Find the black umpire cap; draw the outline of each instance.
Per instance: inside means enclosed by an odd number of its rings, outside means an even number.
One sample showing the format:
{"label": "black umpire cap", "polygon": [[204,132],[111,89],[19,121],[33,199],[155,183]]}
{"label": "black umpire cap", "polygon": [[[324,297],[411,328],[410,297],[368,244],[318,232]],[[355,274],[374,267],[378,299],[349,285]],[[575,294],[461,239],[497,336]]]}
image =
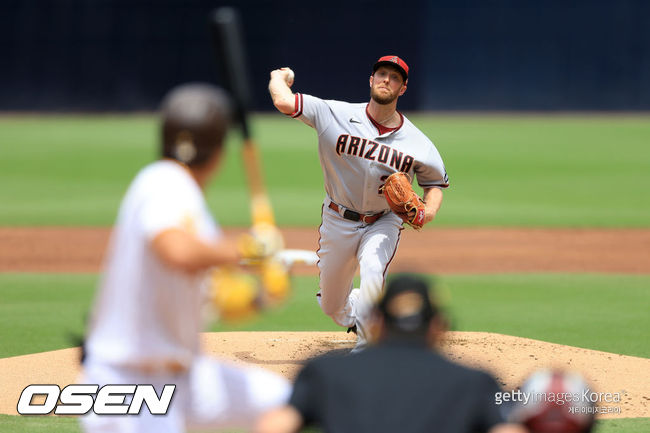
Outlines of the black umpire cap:
{"label": "black umpire cap", "polygon": [[386,287],[384,295],[378,305],[378,309],[384,318],[384,323],[389,330],[405,333],[421,333],[426,332],[432,319],[438,314],[438,309],[432,302],[427,281],[423,278],[416,275],[400,274],[391,278]]}
{"label": "black umpire cap", "polygon": [[221,149],[225,135],[229,127],[231,118],[231,105],[230,98],[224,90],[209,84],[201,83],[190,83],[177,86],[168,92],[161,105],[162,117],[162,156],[179,161],[189,166],[197,166],[207,161],[217,151]]}

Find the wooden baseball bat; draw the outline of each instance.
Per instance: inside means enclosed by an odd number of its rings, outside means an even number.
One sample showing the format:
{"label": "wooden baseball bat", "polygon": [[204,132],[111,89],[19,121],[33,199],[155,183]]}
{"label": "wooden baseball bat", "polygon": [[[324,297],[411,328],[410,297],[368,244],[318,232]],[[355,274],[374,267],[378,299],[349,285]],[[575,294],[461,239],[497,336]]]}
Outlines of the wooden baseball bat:
{"label": "wooden baseball bat", "polygon": [[241,21],[239,14],[233,7],[221,7],[211,12],[209,22],[216,61],[220,68],[224,86],[232,95],[236,120],[240,123],[243,137],[243,159],[251,197],[251,215],[253,226],[260,224],[266,224],[275,225],[273,212],[263,180],[262,169],[257,145],[251,133],[248,121],[248,113],[251,101],[251,89],[246,61],[245,45],[243,39]]}

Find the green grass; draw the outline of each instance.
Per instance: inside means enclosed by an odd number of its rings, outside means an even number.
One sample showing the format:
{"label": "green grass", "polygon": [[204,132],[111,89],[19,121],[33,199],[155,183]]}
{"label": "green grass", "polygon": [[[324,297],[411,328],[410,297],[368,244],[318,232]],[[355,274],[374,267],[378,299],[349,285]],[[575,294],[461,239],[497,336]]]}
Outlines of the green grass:
{"label": "green grass", "polygon": [[[94,294],[97,276],[93,274],[16,274],[0,273],[0,358],[38,352],[61,349],[77,345],[72,337],[83,335]],[[267,313],[246,322],[214,325],[210,330],[230,331],[237,330],[299,331],[320,330],[334,330],[341,329],[322,313],[316,301],[317,281],[316,277],[295,277],[292,297],[285,303]]]}
{"label": "green grass", "polygon": [[[557,343],[623,354],[650,358],[650,342],[648,335],[650,320],[647,310],[650,300],[650,276],[549,274],[545,275],[523,274],[505,275],[451,275],[441,278],[440,298],[448,306],[454,329],[466,331],[486,331],[537,339]],[[0,357],[4,357],[69,347],[73,345],[70,335],[81,335],[93,295],[96,276],[69,274],[0,274]],[[342,330],[321,312],[316,301],[317,277],[294,277],[294,293],[282,307],[271,310],[251,321],[235,324],[217,324],[210,329],[218,331],[247,330],[287,331]]]}
{"label": "green grass", "polygon": [[[28,416],[30,417],[2,415],[0,413],[0,433],[51,433],[55,428],[57,433],[80,433],[81,431],[76,419],[72,418],[54,417],[44,417]],[[650,427],[650,418],[630,418],[626,419],[612,419],[599,421],[593,433],[628,433],[649,431]],[[310,429],[309,432],[316,432],[316,429]]]}
{"label": "green grass", "polygon": [[73,336],[81,337],[83,334],[97,276],[88,274],[0,274],[0,358],[76,346]]}
{"label": "green grass", "polygon": [[650,341],[648,331],[650,327],[650,316],[647,309],[650,304],[650,276],[578,274],[574,275],[564,274],[504,274],[500,275],[457,275],[442,277],[441,297],[448,302],[453,326],[458,330],[493,332],[530,338],[567,345],[641,357],[650,358]]}
{"label": "green grass", "polygon": [[48,433],[52,432],[61,433],[82,433],[76,418],[68,417],[42,416],[13,416],[0,414],[0,433]]}
{"label": "green grass", "polygon": [[650,203],[643,191],[650,181],[650,152],[646,146],[650,141],[650,118],[614,116],[559,116],[527,116],[415,117],[414,121],[438,143],[447,165],[453,188],[449,192],[444,213],[439,223],[465,225],[612,226],[648,226]]}
{"label": "green grass", "polygon": [[595,429],[594,433],[637,433],[650,431],[650,418],[630,418],[624,419],[611,419],[598,421],[597,426]]}
{"label": "green grass", "polygon": [[[579,274],[502,274],[498,275],[449,275],[438,278],[440,301],[445,304],[454,330],[492,332],[529,338],[561,344],[635,356],[650,358],[650,342],[648,335],[650,320],[647,310],[650,303],[650,276]],[[286,307],[238,326],[218,325],[215,330],[341,330],[328,320],[321,320],[323,315],[312,296],[318,281],[313,277],[296,278],[297,286],[294,297]]]}
{"label": "green grass", "polygon": [[[437,145],[444,159],[451,178],[452,188],[446,192],[442,210],[437,221],[439,225],[471,226],[476,225],[647,227],[650,221],[650,200],[645,198],[650,187],[650,116],[563,115],[431,115],[417,114],[410,117]],[[128,184],[140,167],[156,157],[157,123],[151,115],[132,116],[88,116],[0,117],[0,146],[3,155],[0,162],[0,225],[108,225],[113,222],[119,202]],[[253,124],[260,146],[268,189],[281,225],[318,225],[324,191],[314,131],[299,122],[276,114],[255,116]],[[207,191],[208,201],[218,219],[225,225],[243,226],[249,223],[248,194],[239,151],[239,135],[232,133],[222,171]]]}

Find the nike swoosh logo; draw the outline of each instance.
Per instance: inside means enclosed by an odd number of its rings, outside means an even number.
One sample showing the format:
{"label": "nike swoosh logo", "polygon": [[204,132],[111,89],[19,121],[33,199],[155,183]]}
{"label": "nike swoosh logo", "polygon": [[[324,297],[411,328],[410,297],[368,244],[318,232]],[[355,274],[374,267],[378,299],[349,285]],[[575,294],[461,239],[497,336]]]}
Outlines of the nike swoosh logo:
{"label": "nike swoosh logo", "polygon": [[349,121],[351,123],[356,123],[361,124],[361,122],[353,118],[350,118]]}

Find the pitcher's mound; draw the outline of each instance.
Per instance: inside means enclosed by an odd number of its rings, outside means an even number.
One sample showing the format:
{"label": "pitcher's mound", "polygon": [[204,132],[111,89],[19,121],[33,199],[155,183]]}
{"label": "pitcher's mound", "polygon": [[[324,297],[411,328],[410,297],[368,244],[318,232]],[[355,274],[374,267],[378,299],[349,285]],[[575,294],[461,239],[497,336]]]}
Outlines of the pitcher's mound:
{"label": "pitcher's mound", "polygon": [[[506,391],[516,388],[527,375],[539,368],[555,367],[576,370],[584,374],[597,392],[620,393],[622,401],[606,405],[620,407],[620,413],[613,413],[602,416],[613,418],[650,417],[650,376],[644,373],[650,370],[650,359],[639,358],[549,343],[535,340],[489,333],[471,332],[449,332],[441,351],[453,360],[490,371],[496,376]],[[318,355],[330,352],[347,353],[354,345],[354,335],[341,332],[223,332],[219,333],[206,333],[202,335],[203,348],[208,354],[240,363],[250,363],[276,372],[292,379],[305,360]],[[62,387],[74,382],[79,371],[78,362],[78,348],[0,359],[0,370],[4,372],[0,377],[0,413],[16,415],[16,407],[21,391],[29,384],[58,384]]]}

